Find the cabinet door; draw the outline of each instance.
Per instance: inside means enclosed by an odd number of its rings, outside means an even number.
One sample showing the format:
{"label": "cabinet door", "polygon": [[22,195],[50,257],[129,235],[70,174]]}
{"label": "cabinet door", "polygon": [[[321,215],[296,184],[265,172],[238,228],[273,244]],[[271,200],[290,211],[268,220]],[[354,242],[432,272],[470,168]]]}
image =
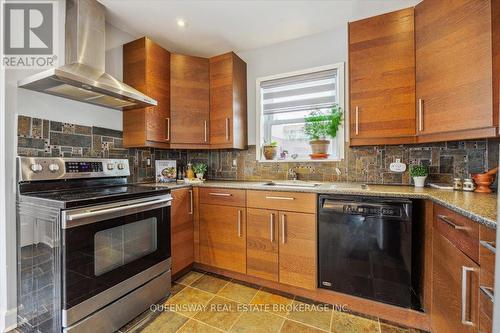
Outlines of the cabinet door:
{"label": "cabinet door", "polygon": [[280,221],[279,232],[279,282],[307,289],[315,289],[317,285],[317,259],[316,254],[317,250],[316,245],[316,215],[312,214],[285,212],[279,212]]}
{"label": "cabinet door", "polygon": [[412,7],[402,10],[349,23],[349,64],[351,145],[398,143],[410,143],[415,141],[415,66],[414,43],[414,11]]}
{"label": "cabinet door", "polygon": [[194,231],[193,216],[194,212],[193,193],[192,189],[186,188],[181,189],[176,189],[171,192],[173,198],[171,210],[171,245],[172,267],[172,274],[176,273],[192,264],[194,261]]}
{"label": "cabinet door", "polygon": [[200,263],[215,267],[246,274],[246,215],[245,208],[205,204],[200,205],[199,239]]}
{"label": "cabinet door", "polygon": [[454,333],[459,332],[464,333],[471,332],[477,332],[478,316],[478,273],[479,267],[469,258],[458,249],[447,239],[436,231],[433,236],[433,259],[432,300],[431,321],[434,332],[445,333]]}
{"label": "cabinet door", "polygon": [[[416,85],[417,111],[417,131],[420,141],[432,141],[432,135],[427,140],[425,135],[449,133],[460,131],[465,132],[436,137],[441,140],[450,140],[489,136],[484,130],[489,127],[493,131],[493,109],[492,66],[491,1],[481,0],[425,0],[417,5],[415,9],[416,41]],[[478,134],[482,128],[484,134]]]}
{"label": "cabinet door", "polygon": [[231,52],[225,54],[210,58],[210,139],[211,147],[216,148],[224,148],[247,149],[247,92],[246,63],[235,54]]}
{"label": "cabinet door", "polygon": [[211,58],[210,59],[210,141],[212,145],[217,145],[221,147],[227,146],[231,146],[233,134],[231,130],[233,119],[233,59],[230,53]]}
{"label": "cabinet door", "polygon": [[278,221],[279,216],[277,211],[272,210],[248,208],[247,211],[247,274],[253,276],[273,281],[278,281]]}
{"label": "cabinet door", "polygon": [[170,62],[171,84],[170,91],[171,95],[171,109],[172,133],[171,144],[208,144],[209,142],[209,75],[209,60],[205,58],[175,54],[171,54]]}
{"label": "cabinet door", "polygon": [[170,102],[170,53],[152,41],[146,38],[146,69],[145,73],[146,77],[147,92],[150,97],[154,98],[158,102],[157,106],[146,108],[146,139],[149,141],[164,143],[170,141],[171,135]]}

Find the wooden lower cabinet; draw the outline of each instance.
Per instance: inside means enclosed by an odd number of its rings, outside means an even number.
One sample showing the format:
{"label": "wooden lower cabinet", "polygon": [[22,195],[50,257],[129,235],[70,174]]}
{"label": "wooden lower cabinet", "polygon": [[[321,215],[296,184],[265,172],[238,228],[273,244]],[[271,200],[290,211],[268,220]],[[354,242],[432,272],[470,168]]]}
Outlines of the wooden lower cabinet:
{"label": "wooden lower cabinet", "polygon": [[317,284],[316,233],[316,214],[288,212],[272,210],[248,208],[247,213],[247,275],[294,286],[312,290],[316,289]]}
{"label": "wooden lower cabinet", "polygon": [[247,208],[247,274],[256,277],[278,282],[279,277],[278,254],[278,211],[262,209]]}
{"label": "wooden lower cabinet", "polygon": [[317,251],[316,230],[316,215],[312,214],[289,212],[279,212],[280,225],[279,240],[279,282],[308,289],[315,289],[317,285],[317,260],[316,255]]}
{"label": "wooden lower cabinet", "polygon": [[200,204],[199,209],[199,251],[200,263],[207,265],[240,273],[246,273],[246,209],[242,207],[238,207],[207,204]]}
{"label": "wooden lower cabinet", "polygon": [[455,332],[467,333],[478,332],[478,314],[479,266],[456,247],[447,239],[438,232],[434,232],[433,239],[432,309],[431,314],[432,327],[434,332],[443,333],[457,333]]}
{"label": "wooden lower cabinet", "polygon": [[194,224],[193,217],[194,213],[193,204],[193,190],[189,188],[183,188],[181,189],[176,189],[171,192],[173,199],[171,209],[171,245],[172,273],[173,275],[185,268],[191,265],[194,261]]}

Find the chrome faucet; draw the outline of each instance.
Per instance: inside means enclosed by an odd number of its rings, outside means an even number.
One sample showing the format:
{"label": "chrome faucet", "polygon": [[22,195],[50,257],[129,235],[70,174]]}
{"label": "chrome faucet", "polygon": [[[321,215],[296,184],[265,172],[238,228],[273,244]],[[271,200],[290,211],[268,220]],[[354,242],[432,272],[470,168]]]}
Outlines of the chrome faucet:
{"label": "chrome faucet", "polygon": [[297,172],[292,169],[289,169],[288,171],[288,175],[291,176],[291,177],[293,181],[297,181],[298,180],[298,176]]}

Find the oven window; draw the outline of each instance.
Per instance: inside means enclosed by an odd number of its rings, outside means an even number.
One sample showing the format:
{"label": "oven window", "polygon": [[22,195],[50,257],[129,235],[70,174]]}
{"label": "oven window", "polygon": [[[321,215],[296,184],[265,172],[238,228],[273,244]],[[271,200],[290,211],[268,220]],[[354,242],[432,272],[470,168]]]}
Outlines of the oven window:
{"label": "oven window", "polygon": [[157,249],[157,217],[151,217],[146,219],[100,231],[95,234],[94,239],[94,272],[95,276],[99,276],[103,274],[156,251]]}

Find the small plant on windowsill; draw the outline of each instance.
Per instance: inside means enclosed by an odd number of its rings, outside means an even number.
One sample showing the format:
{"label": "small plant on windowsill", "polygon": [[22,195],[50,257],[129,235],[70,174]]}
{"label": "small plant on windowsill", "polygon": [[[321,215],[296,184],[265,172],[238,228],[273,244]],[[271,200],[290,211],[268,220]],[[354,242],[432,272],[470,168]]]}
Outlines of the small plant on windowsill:
{"label": "small plant on windowsill", "polygon": [[273,160],[276,158],[278,149],[278,144],[276,141],[272,141],[268,143],[266,142],[264,142],[263,149],[263,154],[266,160]]}
{"label": "small plant on windowsill", "polygon": [[328,149],[330,142],[329,138],[333,139],[337,136],[338,130],[342,122],[343,115],[341,109],[338,105],[334,105],[328,112],[322,112],[318,110],[312,111],[305,119],[304,133],[309,137],[312,153],[310,155],[311,159],[326,159],[328,156]]}
{"label": "small plant on windowsill", "polygon": [[197,178],[201,180],[202,178],[203,180],[204,175],[208,169],[208,166],[204,163],[197,163],[193,165],[193,170],[195,173]]}
{"label": "small plant on windowsill", "polygon": [[425,186],[425,181],[428,175],[428,169],[426,166],[422,165],[412,165],[410,168],[409,173],[411,177],[413,177],[414,182],[414,186],[417,187],[421,188]]}

